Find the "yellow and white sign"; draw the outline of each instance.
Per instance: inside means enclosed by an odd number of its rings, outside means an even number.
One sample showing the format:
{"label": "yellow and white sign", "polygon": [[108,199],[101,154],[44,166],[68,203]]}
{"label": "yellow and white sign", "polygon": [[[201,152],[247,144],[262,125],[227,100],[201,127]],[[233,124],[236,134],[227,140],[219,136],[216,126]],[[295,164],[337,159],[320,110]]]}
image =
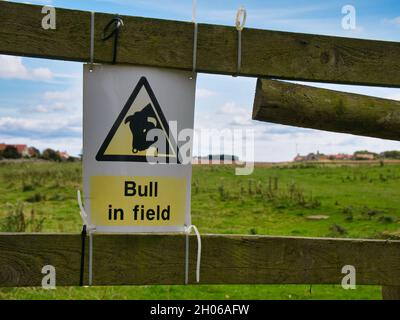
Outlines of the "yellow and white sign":
{"label": "yellow and white sign", "polygon": [[92,222],[94,225],[115,226],[116,222],[119,226],[170,226],[183,225],[185,222],[185,192],[187,187],[185,178],[163,177],[153,177],[105,176],[92,176],[90,181],[92,209]]}
{"label": "yellow and white sign", "polygon": [[190,79],[191,74],[187,72],[139,67],[115,66],[99,65],[91,73],[88,66],[84,66],[84,146],[83,155],[84,177],[84,205],[89,217],[89,221],[99,232],[179,232],[191,224],[190,215],[191,163],[183,160],[179,151],[181,146],[185,151],[185,156],[191,158],[191,139],[178,140],[179,132],[185,129],[193,129],[194,114],[195,80]]}

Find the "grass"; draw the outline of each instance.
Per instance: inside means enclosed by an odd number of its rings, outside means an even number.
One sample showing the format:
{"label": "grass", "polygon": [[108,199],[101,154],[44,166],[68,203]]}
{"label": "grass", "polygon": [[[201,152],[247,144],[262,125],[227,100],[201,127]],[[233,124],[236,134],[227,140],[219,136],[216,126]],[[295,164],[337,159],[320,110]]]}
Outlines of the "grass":
{"label": "grass", "polygon": [[57,288],[56,290],[46,290],[39,288],[0,289],[0,299],[29,299],[42,300],[55,299],[70,300],[75,299],[79,300],[90,299],[117,299],[121,300],[138,299],[164,300],[165,299],[185,299],[194,300],[198,299],[213,300],[226,300],[230,299],[235,300],[246,299],[259,300],[263,299],[274,300],[286,300],[339,299],[343,300],[348,299],[381,299],[381,292],[379,287],[365,286],[361,286],[354,290],[344,290],[340,286],[326,285],[311,286],[301,285],[273,285],[269,286],[263,285],[199,285],[195,286],[142,286],[134,287],[130,286],[110,287],[94,287],[90,288],[72,287]]}
{"label": "grass", "polygon": [[[397,194],[400,183],[400,165],[329,167],[308,164],[299,166],[257,167],[251,176],[235,176],[231,166],[193,166],[192,219],[202,233],[287,235],[300,236],[400,239],[400,200]],[[82,189],[81,163],[22,162],[10,163],[0,162],[0,231],[80,232],[81,224],[76,201],[76,189]],[[208,286],[195,286],[171,286],[72,288],[59,288],[53,291],[25,288],[0,289],[0,299],[187,299],[380,299],[380,288],[376,286],[360,286],[355,290],[344,290],[339,286],[259,286]],[[329,216],[322,220],[310,220],[307,216]]]}

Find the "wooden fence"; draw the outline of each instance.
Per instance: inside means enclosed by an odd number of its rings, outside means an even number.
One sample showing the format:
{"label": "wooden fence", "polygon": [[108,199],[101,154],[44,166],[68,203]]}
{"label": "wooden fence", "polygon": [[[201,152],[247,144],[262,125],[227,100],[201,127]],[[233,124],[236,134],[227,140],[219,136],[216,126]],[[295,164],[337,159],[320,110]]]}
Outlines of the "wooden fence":
{"label": "wooden fence", "polygon": [[[356,267],[356,285],[400,286],[400,241],[319,238],[227,235],[202,235],[201,284],[340,284],[344,276],[342,269],[346,264]],[[94,234],[93,239],[93,285],[139,285],[162,284],[184,284],[185,276],[185,235],[146,235],[142,234],[116,235]],[[56,269],[57,286],[78,286],[80,277],[81,237],[77,234],[0,234],[0,284],[7,287],[30,286],[41,286],[43,275],[41,271],[44,265],[53,265]],[[190,236],[189,284],[196,284],[195,278],[197,246],[196,237]],[[85,249],[85,283],[87,283],[88,248]]]}
{"label": "wooden fence", "polygon": [[[241,75],[284,79],[399,87],[400,83],[400,43],[377,41],[264,30],[245,28],[242,32],[242,60]],[[75,10],[57,9],[57,30],[44,30],[41,26],[41,21],[44,16],[41,12],[41,6],[14,3],[2,1],[0,5],[0,52],[16,55],[86,62],[90,60],[90,29],[91,13]],[[124,26],[119,38],[117,63],[192,70],[193,40],[193,23],[137,17],[123,16]],[[197,68],[199,72],[226,74],[237,74],[237,30],[233,27],[204,24],[198,24]],[[95,14],[95,24],[94,62],[111,63],[113,54],[113,41],[101,41],[103,28],[115,15],[100,13]]]}
{"label": "wooden fence", "polygon": [[[341,271],[344,265],[353,265],[356,269],[356,285],[379,285],[383,287],[383,297],[387,299],[400,299],[400,241],[225,235],[202,235],[201,284],[340,284],[344,275]],[[246,28],[242,35],[242,67],[239,75],[284,79],[396,87],[400,87],[400,47],[399,43],[261,30]],[[93,285],[106,285],[184,284],[185,237],[181,235],[113,235],[95,234],[94,238],[93,263]],[[57,9],[57,30],[44,30],[41,26],[42,15],[40,6],[0,1],[0,54],[89,62],[91,13],[75,10]],[[44,265],[56,266],[57,285],[71,286],[80,284],[81,237],[77,234],[4,234],[0,236],[0,286],[12,287],[25,286],[40,286],[43,275],[41,271]],[[120,35],[117,63],[192,70],[193,23],[123,16],[124,28]],[[237,31],[233,27],[199,24],[197,66],[199,72],[226,74],[235,74],[237,70]],[[326,112],[328,124],[316,126],[311,117],[301,122],[293,120],[296,113],[290,116],[292,105],[283,103],[278,98],[271,104],[264,94],[268,88],[259,84],[256,97],[254,118],[258,119],[343,132],[349,132],[345,122],[353,116],[345,112],[358,99],[344,94],[340,110],[329,104],[326,110],[318,110],[313,115]],[[398,138],[397,103],[378,101],[380,108],[371,118],[365,111],[371,101],[367,101],[365,108],[360,109],[366,119],[372,119],[372,136]],[[94,62],[109,63],[112,59],[112,41],[101,41],[102,30],[114,15],[95,13]],[[190,283],[195,285],[196,241],[191,236],[190,269]],[[376,122],[384,108],[390,108],[389,126],[379,126]],[[302,106],[305,118],[315,110],[306,101]],[[272,104],[282,113],[268,114]],[[368,135],[363,131],[353,131],[358,134]],[[88,280],[87,267],[84,276]]]}

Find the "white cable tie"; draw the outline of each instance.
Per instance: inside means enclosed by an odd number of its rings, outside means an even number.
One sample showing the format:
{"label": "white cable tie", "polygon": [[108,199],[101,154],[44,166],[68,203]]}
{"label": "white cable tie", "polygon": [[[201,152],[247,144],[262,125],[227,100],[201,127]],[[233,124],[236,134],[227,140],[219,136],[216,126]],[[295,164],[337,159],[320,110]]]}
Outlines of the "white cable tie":
{"label": "white cable tie", "polygon": [[242,5],[238,10],[236,16],[235,25],[238,32],[238,42],[237,63],[237,72],[235,76],[239,75],[240,74],[242,59],[242,30],[244,29],[247,17],[247,13],[244,7]]}
{"label": "white cable tie", "polygon": [[95,23],[95,12],[92,11],[91,14],[91,22],[90,41],[90,62],[89,71],[92,72],[93,72],[94,56],[94,41]]}
{"label": "white cable tie", "polygon": [[196,21],[197,7],[197,2],[198,1],[194,0],[192,2],[192,21],[194,25],[193,45],[193,49],[192,66],[192,74],[190,77],[191,80],[195,78],[196,71],[197,57],[197,52],[198,32],[198,25]]}
{"label": "white cable tie", "polygon": [[87,225],[87,215],[82,204],[81,198],[81,194],[79,188],[77,191],[77,199],[80,211],[80,215],[82,219],[84,225]]}
{"label": "white cable tie", "polygon": [[196,22],[197,10],[197,0],[192,0],[192,22],[194,23]]}
{"label": "white cable tie", "polygon": [[83,225],[86,225],[87,229],[87,231],[95,231],[96,229],[96,227],[92,225],[90,225],[88,221],[88,217],[83,206],[81,198],[81,193],[79,189],[77,191],[77,199],[80,211],[80,215],[82,220]]}
{"label": "white cable tie", "polygon": [[235,25],[237,30],[240,31],[244,29],[247,17],[247,13],[246,9],[242,6],[238,9],[236,16],[236,18]]}
{"label": "white cable tie", "polygon": [[200,283],[200,274],[201,254],[201,249],[202,251],[201,244],[201,239],[200,234],[196,226],[194,225],[189,225],[191,226],[185,228],[186,237],[186,241],[185,262],[185,284],[188,284],[189,280],[188,281],[189,275],[189,236],[191,232],[192,228],[194,230],[197,237],[198,247],[197,253],[196,274],[196,282]]}
{"label": "white cable tie", "polygon": [[194,24],[194,35],[193,52],[192,69],[192,74],[190,78],[190,79],[194,79],[195,77],[196,72],[197,56],[197,48],[198,30],[198,25],[195,21]]}

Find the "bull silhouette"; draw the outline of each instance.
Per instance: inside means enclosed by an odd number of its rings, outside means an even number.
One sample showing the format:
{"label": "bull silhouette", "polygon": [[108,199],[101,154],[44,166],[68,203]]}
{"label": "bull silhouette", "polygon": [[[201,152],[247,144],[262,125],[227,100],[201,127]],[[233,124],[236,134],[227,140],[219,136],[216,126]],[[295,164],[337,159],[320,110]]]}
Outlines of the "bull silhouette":
{"label": "bull silhouette", "polygon": [[154,137],[154,141],[146,141],[147,133],[151,130],[156,128],[161,129],[160,125],[159,125],[155,114],[151,104],[149,104],[141,110],[136,112],[132,115],[128,116],[125,120],[125,124],[129,123],[130,130],[132,134],[132,152],[135,153],[146,150],[157,140],[157,136]]}

